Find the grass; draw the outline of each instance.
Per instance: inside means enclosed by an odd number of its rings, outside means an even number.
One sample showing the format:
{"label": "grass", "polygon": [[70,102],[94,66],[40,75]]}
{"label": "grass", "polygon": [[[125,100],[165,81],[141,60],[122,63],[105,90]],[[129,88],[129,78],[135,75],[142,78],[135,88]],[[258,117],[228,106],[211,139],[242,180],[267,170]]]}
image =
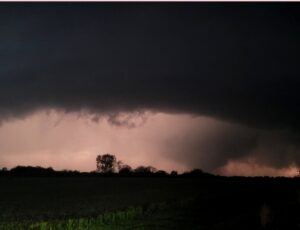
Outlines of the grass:
{"label": "grass", "polygon": [[36,230],[118,230],[149,229],[165,229],[169,228],[174,220],[172,218],[172,210],[185,208],[192,200],[187,200],[184,202],[180,201],[169,203],[164,202],[158,203],[153,203],[147,206],[131,207],[122,211],[106,212],[94,218],[73,218],[62,220],[54,220],[38,222],[32,222],[28,221],[20,222],[12,222],[0,225],[0,229],[13,230],[18,229],[23,230],[27,229]]}
{"label": "grass", "polygon": [[69,219],[61,221],[55,221],[35,223],[28,226],[23,226],[29,229],[38,230],[64,230],[62,229],[69,230],[78,230],[101,229],[106,230],[111,229],[124,229],[124,227],[128,228],[130,226],[132,221],[140,215],[142,215],[142,211],[141,207],[134,208],[132,207],[124,211],[108,212],[104,213],[96,218],[87,218]]}
{"label": "grass", "polygon": [[7,221],[19,221],[28,220],[39,221],[56,219],[95,217],[102,213],[123,210],[131,206],[135,207],[150,204],[174,200],[186,197],[194,196],[198,191],[196,183],[179,179],[169,180],[150,178],[110,178],[0,178],[0,222]]}
{"label": "grass", "polygon": [[0,194],[0,229],[91,229],[124,229],[127,225],[131,230],[133,226],[145,227],[141,222],[141,216],[151,219],[149,215],[150,211],[162,209],[163,205],[165,204],[195,196],[199,190],[196,181],[191,181],[180,179],[142,178],[0,178],[1,187]]}

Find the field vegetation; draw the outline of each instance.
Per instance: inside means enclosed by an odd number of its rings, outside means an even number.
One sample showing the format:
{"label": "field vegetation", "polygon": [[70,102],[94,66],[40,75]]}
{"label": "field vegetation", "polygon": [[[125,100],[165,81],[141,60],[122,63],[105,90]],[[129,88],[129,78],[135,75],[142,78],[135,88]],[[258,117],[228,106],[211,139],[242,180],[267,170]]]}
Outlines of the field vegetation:
{"label": "field vegetation", "polygon": [[[300,178],[240,177],[226,177],[216,176],[196,170],[181,174],[174,171],[169,173],[149,167],[141,166],[135,169],[116,161],[114,157],[104,157],[97,157],[97,171],[89,173],[81,173],[77,171],[55,171],[51,168],[19,166],[10,170],[4,169],[0,170],[0,229],[7,230],[70,230],[122,230],[143,229],[147,230],[190,229],[212,230],[217,229],[245,230],[262,229],[300,229]],[[113,167],[119,166],[118,171]]]}
{"label": "field vegetation", "polygon": [[299,200],[300,182],[298,178],[264,178],[182,177],[79,177],[30,177],[2,176],[0,180],[1,185],[0,196],[0,229],[58,229],[104,229],[230,229],[276,229],[298,229],[299,223]]}

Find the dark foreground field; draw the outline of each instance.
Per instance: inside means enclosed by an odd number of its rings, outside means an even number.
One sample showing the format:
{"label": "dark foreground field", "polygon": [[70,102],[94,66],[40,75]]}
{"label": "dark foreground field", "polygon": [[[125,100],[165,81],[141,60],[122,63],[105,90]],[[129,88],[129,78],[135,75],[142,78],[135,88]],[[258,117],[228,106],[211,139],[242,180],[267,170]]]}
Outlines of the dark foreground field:
{"label": "dark foreground field", "polygon": [[0,180],[0,229],[300,229],[300,179],[242,178],[212,178],[208,179],[196,178],[78,178],[74,177],[66,178],[30,178],[4,177]]}

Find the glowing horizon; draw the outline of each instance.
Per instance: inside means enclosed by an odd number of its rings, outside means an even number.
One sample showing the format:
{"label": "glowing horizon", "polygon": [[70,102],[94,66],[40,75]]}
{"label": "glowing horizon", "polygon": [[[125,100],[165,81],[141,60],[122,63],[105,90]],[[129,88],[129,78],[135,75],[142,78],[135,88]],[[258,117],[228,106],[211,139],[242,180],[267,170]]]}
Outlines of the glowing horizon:
{"label": "glowing horizon", "polygon": [[[198,168],[217,174],[226,175],[241,175],[245,176],[266,175],[291,176],[296,175],[296,168],[289,167],[278,169],[241,158],[231,160],[230,155],[223,165],[218,166],[213,159],[207,158],[206,154],[215,154],[208,147],[215,144],[208,137],[214,137],[224,129],[237,129],[224,122],[206,117],[197,117],[186,114],[171,114],[147,112],[143,114],[143,123],[138,115],[124,113],[120,119],[126,118],[126,122],[131,122],[131,127],[125,124],[119,125],[112,124],[106,116],[99,116],[97,120],[88,114],[66,113],[53,110],[36,112],[22,119],[16,119],[5,122],[0,127],[0,167],[12,168],[18,165],[27,165],[49,167],[59,170],[63,169],[85,171],[92,171],[96,169],[95,159],[98,154],[111,153],[116,155],[117,159],[135,168],[141,165],[150,165],[159,169],[170,171],[174,170],[182,172]],[[222,153],[218,153],[211,158],[220,158]],[[211,164],[210,170],[205,166]],[[207,152],[201,153],[201,148]]]}

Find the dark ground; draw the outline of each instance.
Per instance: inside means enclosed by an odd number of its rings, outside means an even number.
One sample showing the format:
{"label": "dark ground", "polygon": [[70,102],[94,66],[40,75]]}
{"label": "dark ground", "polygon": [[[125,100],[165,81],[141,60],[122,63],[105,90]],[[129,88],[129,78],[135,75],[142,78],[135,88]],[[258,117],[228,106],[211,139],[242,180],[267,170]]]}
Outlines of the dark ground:
{"label": "dark ground", "polygon": [[55,178],[1,177],[0,182],[0,222],[23,221],[29,220],[36,221],[83,217],[92,217],[107,211],[121,210],[131,206],[140,206],[148,210],[153,203],[163,203],[167,206],[162,210],[154,210],[150,215],[140,218],[139,222],[148,223],[154,230],[160,223],[160,229],[300,229],[300,179],[268,178],[183,178],[88,178],[67,177]]}

